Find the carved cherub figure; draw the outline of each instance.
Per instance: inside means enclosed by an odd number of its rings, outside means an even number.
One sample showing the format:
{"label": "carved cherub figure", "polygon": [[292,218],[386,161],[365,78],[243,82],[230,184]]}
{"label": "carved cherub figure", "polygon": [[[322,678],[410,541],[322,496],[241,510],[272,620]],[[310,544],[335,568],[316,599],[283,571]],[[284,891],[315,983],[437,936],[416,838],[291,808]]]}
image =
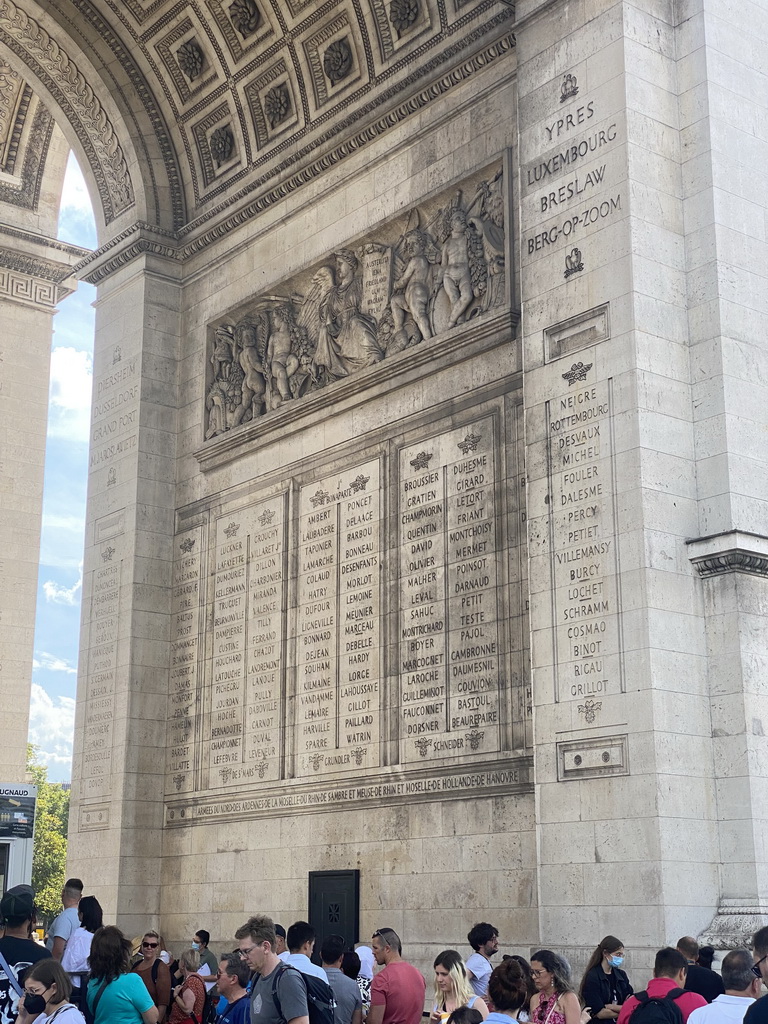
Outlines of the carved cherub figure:
{"label": "carved cherub figure", "polygon": [[443,269],[443,286],[451,304],[448,328],[454,327],[463,316],[474,298],[467,237],[467,216],[464,210],[457,206],[450,213],[450,232],[443,244],[441,254],[441,261]]}
{"label": "carved cherub figure", "polygon": [[429,316],[429,306],[432,290],[433,267],[427,255],[427,239],[422,231],[417,229],[409,233],[404,240],[404,248],[409,258],[403,270],[393,284],[393,292],[390,302],[390,307],[394,324],[395,340],[399,348],[405,347],[408,339],[403,337],[406,316],[409,312],[424,340],[434,336]]}
{"label": "carved cherub figure", "polygon": [[264,344],[260,337],[265,337],[268,327],[267,314],[262,312],[257,323],[246,321],[238,325],[236,332],[236,343],[239,348],[239,363],[243,373],[241,401],[233,419],[233,427],[239,425],[245,418],[255,419],[263,412],[266,395],[266,383],[263,362],[263,352]]}
{"label": "carved cherub figure", "polygon": [[299,365],[298,354],[293,351],[295,343],[295,319],[291,306],[286,303],[275,307],[271,314],[272,326],[267,347],[266,360],[269,369],[269,373],[275,384],[278,395],[273,397],[273,402],[290,400],[292,396],[289,379],[296,371]]}

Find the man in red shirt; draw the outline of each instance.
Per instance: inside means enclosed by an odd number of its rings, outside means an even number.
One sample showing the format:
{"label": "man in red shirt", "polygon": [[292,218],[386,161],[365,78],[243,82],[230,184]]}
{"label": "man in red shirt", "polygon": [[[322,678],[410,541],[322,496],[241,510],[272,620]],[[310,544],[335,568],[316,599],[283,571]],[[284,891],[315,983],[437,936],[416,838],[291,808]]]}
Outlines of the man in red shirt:
{"label": "man in red shirt", "polygon": [[[667,946],[656,953],[654,969],[654,978],[648,983],[647,994],[649,998],[663,998],[674,989],[684,989],[686,979],[687,965],[685,957],[677,950]],[[707,1004],[706,1000],[696,992],[684,991],[673,1000],[681,1011],[684,1024],[693,1010]],[[617,1024],[626,1024],[640,1003],[637,996],[632,995],[623,1004],[617,1020]]]}
{"label": "man in red shirt", "polygon": [[419,1024],[424,1007],[426,983],[422,974],[414,967],[401,959],[402,946],[398,936],[392,929],[382,928],[373,933],[372,948],[376,963],[385,967],[373,978],[371,986],[371,1003],[367,1018],[367,1024]]}

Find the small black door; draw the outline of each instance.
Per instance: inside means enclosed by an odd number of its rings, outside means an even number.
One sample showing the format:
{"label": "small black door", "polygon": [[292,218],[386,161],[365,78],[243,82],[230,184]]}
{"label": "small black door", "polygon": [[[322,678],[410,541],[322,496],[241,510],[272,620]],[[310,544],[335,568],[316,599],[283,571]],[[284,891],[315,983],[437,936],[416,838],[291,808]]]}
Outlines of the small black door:
{"label": "small black door", "polygon": [[320,950],[325,937],[329,935],[340,935],[344,938],[348,948],[354,948],[354,944],[359,940],[359,870],[341,870],[339,871],[319,871],[309,872],[309,921],[316,931],[316,938],[313,961],[320,963]]}

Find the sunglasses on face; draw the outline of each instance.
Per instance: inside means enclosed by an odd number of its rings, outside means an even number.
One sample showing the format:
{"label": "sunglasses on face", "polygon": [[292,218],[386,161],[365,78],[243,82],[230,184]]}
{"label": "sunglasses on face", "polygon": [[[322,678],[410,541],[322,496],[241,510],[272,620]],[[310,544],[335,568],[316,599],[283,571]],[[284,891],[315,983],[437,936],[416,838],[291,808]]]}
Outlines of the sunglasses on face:
{"label": "sunglasses on face", "polygon": [[759,965],[768,958],[768,954],[766,954],[751,967],[751,971],[758,979],[762,979],[762,976]]}
{"label": "sunglasses on face", "polygon": [[155,948],[159,947],[157,942],[153,943],[149,942],[143,942],[142,944],[143,948]]}

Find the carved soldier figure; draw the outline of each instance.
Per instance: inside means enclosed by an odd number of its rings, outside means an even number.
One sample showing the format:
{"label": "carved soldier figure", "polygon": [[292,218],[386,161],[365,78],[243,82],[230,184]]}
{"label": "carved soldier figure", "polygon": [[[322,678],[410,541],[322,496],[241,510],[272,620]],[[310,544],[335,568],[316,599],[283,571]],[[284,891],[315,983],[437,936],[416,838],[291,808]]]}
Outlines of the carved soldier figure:
{"label": "carved soldier figure", "polygon": [[451,304],[448,328],[455,327],[474,299],[467,241],[467,216],[463,209],[457,207],[450,213],[450,233],[443,245],[441,255],[443,270],[443,286]]}
{"label": "carved soldier figure", "polygon": [[215,331],[213,348],[211,359],[215,380],[228,378],[234,357],[234,329],[228,325],[219,326]]}
{"label": "carved soldier figure", "polygon": [[390,304],[395,330],[395,336],[402,346],[406,312],[410,313],[424,340],[431,338],[433,333],[429,318],[428,307],[431,294],[432,267],[426,255],[426,239],[421,231],[417,230],[410,233],[405,240],[405,247],[410,258],[400,277],[393,284],[393,293]]}

